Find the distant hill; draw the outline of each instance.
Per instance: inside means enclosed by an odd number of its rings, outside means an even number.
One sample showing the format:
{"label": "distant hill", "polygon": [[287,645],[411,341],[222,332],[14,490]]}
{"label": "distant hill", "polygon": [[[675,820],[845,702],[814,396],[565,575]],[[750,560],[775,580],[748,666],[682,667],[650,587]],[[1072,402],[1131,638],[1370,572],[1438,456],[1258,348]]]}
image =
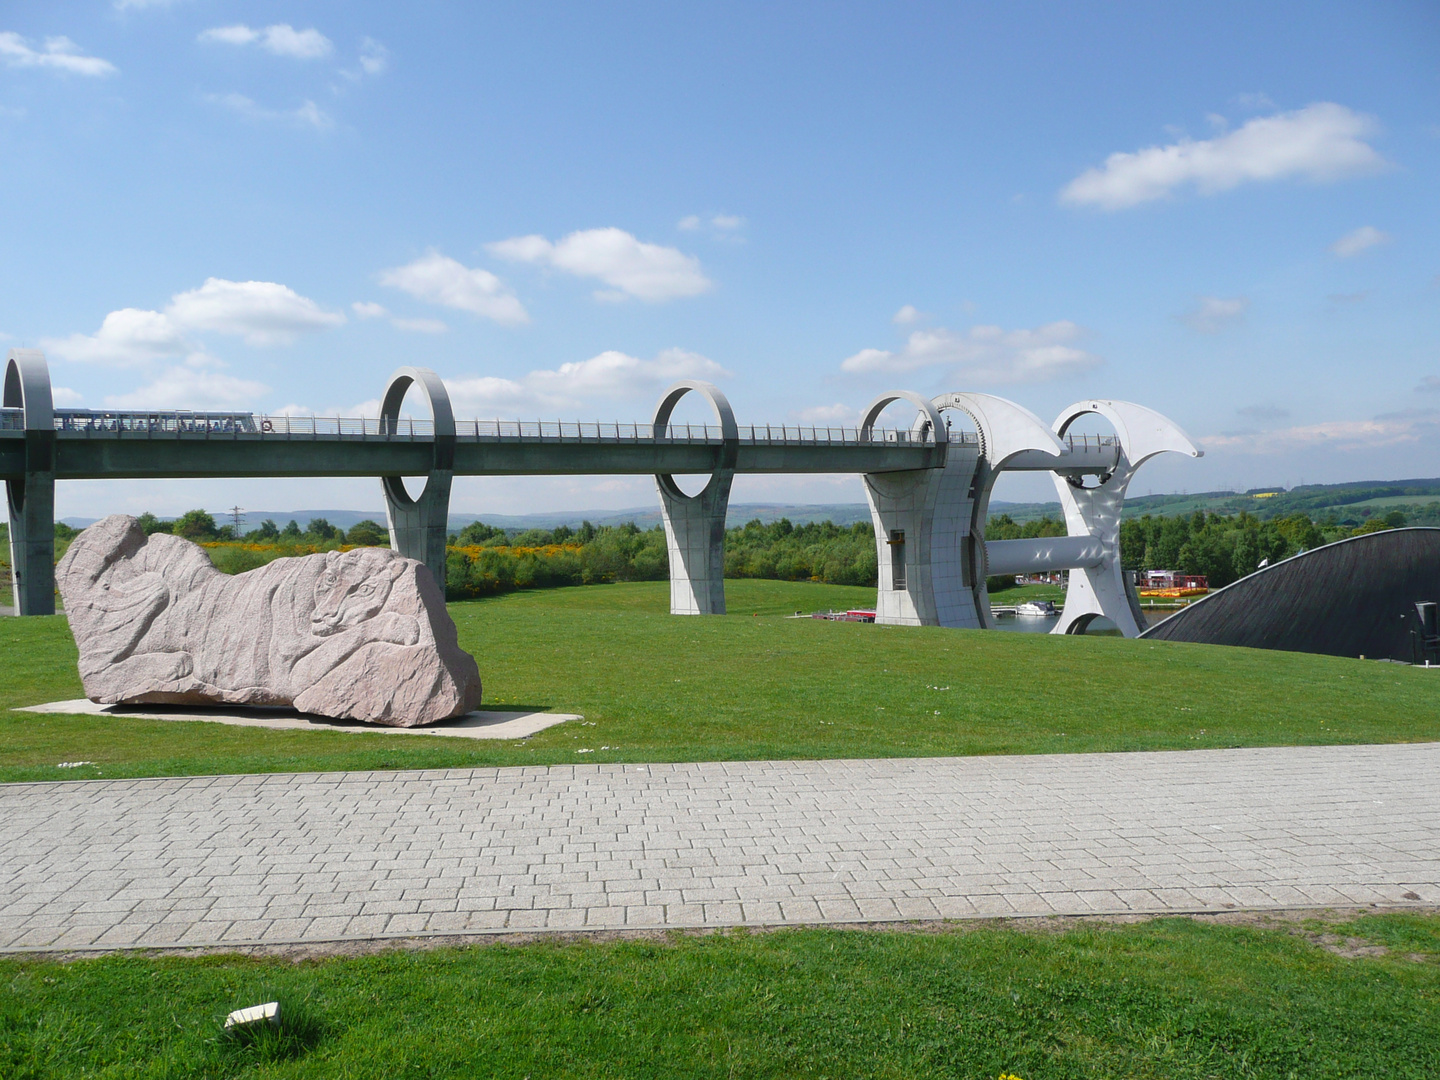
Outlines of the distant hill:
{"label": "distant hill", "polygon": [[[1264,520],[1300,512],[1318,520],[1333,517],[1338,523],[1359,525],[1372,515],[1400,509],[1412,523],[1440,523],[1440,478],[1302,485],[1291,489],[1257,489],[1252,495],[1226,491],[1135,496],[1126,499],[1125,516],[1173,516],[1201,511],[1231,515],[1245,510]],[[453,532],[476,520],[505,529],[553,528],[562,524],[577,528],[586,519],[596,525],[617,525],[632,522],[644,530],[661,522],[658,504],[620,510],[561,511],[521,515],[452,513],[448,525]],[[869,507],[862,503],[822,504],[736,504],[729,506],[726,523],[733,528],[756,518],[766,523],[786,518],[797,524],[828,520],[842,526],[870,520]],[[293,519],[303,528],[311,519],[322,518],[345,530],[367,518],[384,524],[384,510],[361,511],[335,509],[242,512],[242,528],[249,531],[268,518],[282,527]],[[1025,503],[994,501],[990,509],[992,515],[1007,514],[1021,523],[1047,516],[1060,517],[1059,502]],[[78,528],[94,523],[94,518],[66,517],[65,523]],[[213,512],[218,524],[229,523],[229,514]]]}

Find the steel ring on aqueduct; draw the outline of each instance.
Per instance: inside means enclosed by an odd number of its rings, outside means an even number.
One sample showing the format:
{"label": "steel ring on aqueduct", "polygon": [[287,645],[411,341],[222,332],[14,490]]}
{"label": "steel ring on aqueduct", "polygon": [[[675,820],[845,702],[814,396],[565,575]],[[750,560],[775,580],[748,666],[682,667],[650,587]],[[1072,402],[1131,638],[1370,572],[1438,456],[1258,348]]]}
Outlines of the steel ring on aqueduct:
{"label": "steel ring on aqueduct", "polygon": [[[432,411],[434,432],[434,447],[431,473],[451,473],[454,465],[456,430],[450,400],[442,379],[431,369],[405,366],[398,369],[392,374],[383,397],[380,412],[380,432],[386,435],[398,434],[399,412],[406,393],[412,384],[418,385],[426,394]],[[384,476],[381,481],[388,496],[401,506],[414,505],[424,498],[424,491],[418,499],[412,499],[406,490],[401,476]]]}
{"label": "steel ring on aqueduct", "polygon": [[917,416],[916,430],[923,432],[928,426],[934,440],[938,443],[945,442],[944,424],[939,411],[931,400],[914,392],[900,390],[884,393],[873,401],[866,411],[860,427],[860,438],[862,442],[870,442],[875,422],[888,405],[901,400],[914,404],[924,417],[924,422]]}
{"label": "steel ring on aqueduct", "polygon": [[[733,411],[724,393],[713,384],[698,380],[685,380],[677,383],[668,389],[657,405],[652,424],[652,436],[657,442],[663,438],[675,405],[687,393],[694,391],[706,397],[717,414],[721,426],[722,445],[719,463],[707,485],[707,489],[733,473],[738,457],[738,428]],[[675,483],[671,474],[657,474],[657,481],[675,498],[690,498]]]}

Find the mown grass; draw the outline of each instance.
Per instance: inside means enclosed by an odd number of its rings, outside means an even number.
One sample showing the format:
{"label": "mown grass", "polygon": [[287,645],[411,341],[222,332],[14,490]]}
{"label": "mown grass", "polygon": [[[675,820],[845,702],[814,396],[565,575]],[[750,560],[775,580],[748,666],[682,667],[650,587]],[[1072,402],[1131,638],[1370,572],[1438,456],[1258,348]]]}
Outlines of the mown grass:
{"label": "mown grass", "polygon": [[[508,944],[320,960],[117,956],[66,963],[10,959],[0,961],[0,1073],[13,1080],[85,1075],[111,1078],[264,1077],[831,1077],[1082,1078],[1434,1078],[1440,1071],[1440,918],[1399,914],[1371,919],[1366,933],[1398,935],[1424,949],[1346,960],[1287,930],[1213,925],[1176,917],[1135,925],[1082,924],[1061,932],[980,925],[926,933],[808,929],[759,934],[740,932],[634,941]],[[288,1027],[251,1045],[220,1036],[221,1022],[229,1010],[277,998]]]}
{"label": "mown grass", "polygon": [[[451,606],[463,645],[479,658],[487,707],[582,712],[586,722],[561,725],[526,740],[491,742],[411,736],[268,731],[209,724],[13,713],[7,708],[81,696],[72,641],[63,618],[0,621],[0,781],[238,772],[443,767],[550,763],[1047,753],[1440,740],[1440,697],[1434,675],[1394,665],[1329,657],[1132,640],[877,626],[781,618],[795,611],[853,607],[874,599],[872,590],[742,579],[727,583],[731,615],[721,618],[669,617],[665,582],[520,592]],[[80,759],[96,765],[60,771],[56,764]]]}

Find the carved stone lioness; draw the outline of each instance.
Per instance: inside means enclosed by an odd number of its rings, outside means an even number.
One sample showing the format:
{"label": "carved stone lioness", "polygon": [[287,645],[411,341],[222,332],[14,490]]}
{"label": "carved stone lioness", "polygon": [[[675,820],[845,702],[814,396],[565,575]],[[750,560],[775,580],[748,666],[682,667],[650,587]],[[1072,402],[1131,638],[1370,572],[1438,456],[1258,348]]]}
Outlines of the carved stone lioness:
{"label": "carved stone lioness", "polygon": [[312,714],[412,727],[463,714],[479,704],[482,689],[475,659],[459,648],[455,626],[427,567],[387,549],[365,548],[283,559],[235,576],[218,571],[200,546],[168,534],[146,536],[134,518],[118,514],[95,523],[76,538],[57,568],[57,581],[80,653],[79,670],[88,698],[103,703],[215,703],[291,706]]}

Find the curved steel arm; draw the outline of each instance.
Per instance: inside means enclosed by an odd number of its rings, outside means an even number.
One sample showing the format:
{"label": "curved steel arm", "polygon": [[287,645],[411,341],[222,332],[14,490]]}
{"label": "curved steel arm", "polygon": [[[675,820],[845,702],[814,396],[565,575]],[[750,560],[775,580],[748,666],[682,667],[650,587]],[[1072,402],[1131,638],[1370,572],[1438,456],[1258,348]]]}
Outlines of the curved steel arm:
{"label": "curved steel arm", "polygon": [[[397,369],[392,375],[382,398],[380,416],[382,433],[393,434],[397,433],[400,407],[411,385],[418,385],[426,395],[432,412],[434,427],[434,460],[432,471],[448,474],[454,467],[456,428],[448,391],[439,375],[431,369],[406,366]],[[401,506],[412,506],[418,501],[410,497],[400,477],[382,477],[382,483],[387,493]]]}
{"label": "curved steel arm", "polygon": [[1008,459],[1023,451],[1036,451],[1057,456],[1064,453],[1066,448],[1048,426],[1036,415],[1012,401],[990,394],[961,392],[941,395],[932,402],[938,410],[954,409],[967,413],[975,423],[981,438],[982,452],[994,470],[1001,468]]}
{"label": "curved steel arm", "polygon": [[1161,414],[1144,406],[1128,402],[1094,399],[1075,403],[1061,412],[1054,425],[1056,433],[1063,436],[1074,421],[1085,414],[1100,414],[1114,426],[1126,458],[1132,467],[1137,467],[1149,458],[1163,452],[1179,452],[1195,458],[1203,457],[1203,452],[1179,426]]}

